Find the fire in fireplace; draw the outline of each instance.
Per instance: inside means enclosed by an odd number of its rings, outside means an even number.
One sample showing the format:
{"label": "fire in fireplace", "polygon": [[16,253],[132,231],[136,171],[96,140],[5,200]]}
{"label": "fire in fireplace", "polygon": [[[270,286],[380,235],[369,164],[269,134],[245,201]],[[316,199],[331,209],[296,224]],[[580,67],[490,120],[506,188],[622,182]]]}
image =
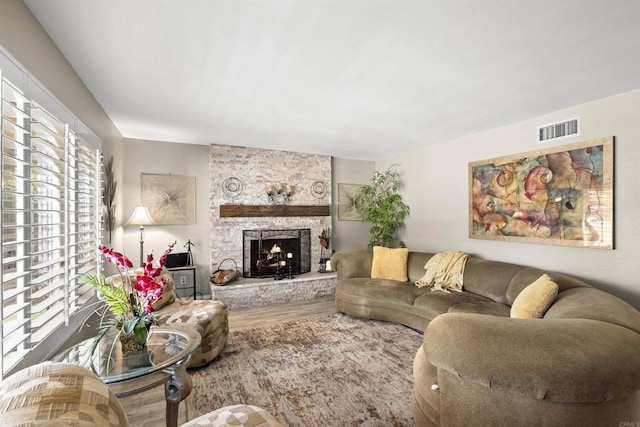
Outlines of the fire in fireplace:
{"label": "fire in fireplace", "polygon": [[280,230],[265,229],[261,230],[243,230],[243,277],[272,277],[284,273],[288,275],[302,274],[310,271],[311,258],[310,229],[300,229]]}

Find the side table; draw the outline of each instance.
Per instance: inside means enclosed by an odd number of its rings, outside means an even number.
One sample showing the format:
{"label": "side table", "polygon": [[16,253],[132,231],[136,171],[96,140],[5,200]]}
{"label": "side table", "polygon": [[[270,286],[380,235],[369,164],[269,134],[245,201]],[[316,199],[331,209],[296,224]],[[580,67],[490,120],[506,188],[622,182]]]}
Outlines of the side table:
{"label": "side table", "polygon": [[199,347],[201,338],[198,332],[187,326],[172,324],[166,326],[152,327],[147,344],[147,351],[139,354],[123,355],[117,333],[107,334],[99,343],[92,354],[91,349],[94,343],[93,339],[86,340],[66,350],[54,357],[53,361],[77,364],[91,369],[105,383],[111,387],[117,397],[127,396],[150,389],[161,384],[165,383],[166,413],[166,427],[177,427],[179,403],[191,393],[192,381],[186,370],[186,365],[191,354]]}
{"label": "side table", "polygon": [[[177,294],[178,290],[188,289],[192,288],[192,294],[195,301],[197,298],[196,273],[196,264],[187,265],[187,266],[167,268],[167,270],[171,273],[174,280],[174,284]],[[173,273],[178,272],[187,272],[192,271],[192,276],[191,287],[183,286],[187,283],[178,283]],[[186,276],[180,276],[181,278],[184,277],[186,278]]]}

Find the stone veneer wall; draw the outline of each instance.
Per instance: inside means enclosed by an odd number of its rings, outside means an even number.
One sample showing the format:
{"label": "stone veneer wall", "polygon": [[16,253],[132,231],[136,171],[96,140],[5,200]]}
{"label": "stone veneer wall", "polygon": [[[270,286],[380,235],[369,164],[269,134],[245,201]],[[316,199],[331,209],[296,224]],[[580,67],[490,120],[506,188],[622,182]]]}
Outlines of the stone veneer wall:
{"label": "stone veneer wall", "polygon": [[[317,217],[274,217],[252,218],[220,218],[220,204],[269,205],[265,190],[267,184],[280,182],[296,186],[295,193],[288,205],[330,205],[332,200],[331,191],[331,157],[320,155],[220,145],[210,145],[210,210],[211,272],[215,271],[223,259],[230,258],[237,262],[239,268],[242,272],[243,248],[242,231],[248,229],[288,229],[311,228],[311,271],[317,271],[320,258],[321,248],[318,237],[324,228],[331,228],[331,216]],[[242,181],[243,189],[239,196],[232,198],[223,192],[223,183],[230,177],[234,177]],[[323,181],[326,189],[326,195],[320,199],[314,197],[311,190],[313,184],[318,181]],[[226,262],[223,267],[233,266],[231,262]]]}

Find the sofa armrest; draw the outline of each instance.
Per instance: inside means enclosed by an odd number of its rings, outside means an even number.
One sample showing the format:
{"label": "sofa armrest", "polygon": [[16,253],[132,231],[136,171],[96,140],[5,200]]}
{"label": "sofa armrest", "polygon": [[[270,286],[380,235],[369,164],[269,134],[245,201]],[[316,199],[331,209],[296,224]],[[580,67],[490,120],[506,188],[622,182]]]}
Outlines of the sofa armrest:
{"label": "sofa armrest", "polygon": [[373,258],[373,252],[370,250],[353,250],[349,251],[342,251],[335,254],[331,257],[331,265],[333,270],[337,272],[339,281],[340,280],[357,277],[370,277]]}
{"label": "sofa armrest", "polygon": [[424,337],[424,349],[428,361],[439,369],[449,371],[464,380],[471,381],[489,388],[497,388],[535,398],[561,402],[597,402],[610,400],[617,395],[640,391],[640,334],[620,326],[604,322],[586,319],[515,319],[464,313],[447,313],[439,316],[432,320],[426,329]]}

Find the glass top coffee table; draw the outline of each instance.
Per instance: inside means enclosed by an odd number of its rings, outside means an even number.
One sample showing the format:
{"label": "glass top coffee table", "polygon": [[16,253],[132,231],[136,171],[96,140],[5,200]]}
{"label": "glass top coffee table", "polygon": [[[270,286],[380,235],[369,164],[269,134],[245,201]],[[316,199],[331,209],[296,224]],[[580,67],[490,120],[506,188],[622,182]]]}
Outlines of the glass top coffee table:
{"label": "glass top coffee table", "polygon": [[191,354],[199,347],[201,338],[198,332],[187,326],[171,324],[151,328],[145,352],[123,355],[117,333],[106,334],[92,354],[93,339],[86,340],[66,350],[54,357],[54,361],[72,363],[87,367],[100,377],[102,381],[109,385],[118,397],[126,396],[150,389],[163,383],[165,384],[166,410],[166,426],[171,427],[177,426],[178,404],[189,395],[192,387],[192,381],[186,370],[186,364]]}

